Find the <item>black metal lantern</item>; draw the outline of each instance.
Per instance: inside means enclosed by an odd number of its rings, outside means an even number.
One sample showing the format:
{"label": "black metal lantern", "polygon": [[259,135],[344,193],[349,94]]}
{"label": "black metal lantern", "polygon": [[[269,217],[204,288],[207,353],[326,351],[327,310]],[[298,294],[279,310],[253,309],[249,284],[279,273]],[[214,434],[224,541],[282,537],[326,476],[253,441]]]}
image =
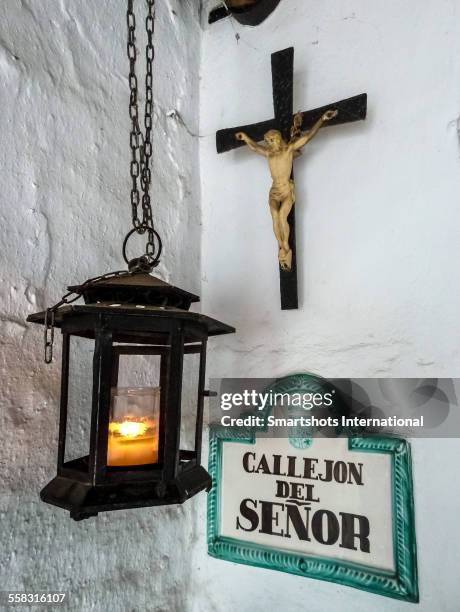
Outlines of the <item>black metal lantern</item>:
{"label": "black metal lantern", "polygon": [[[59,437],[57,475],[41,492],[42,501],[70,510],[71,517],[77,520],[93,516],[102,511],[180,503],[211,486],[210,476],[200,464],[203,409],[207,337],[234,332],[232,327],[203,315],[189,311],[191,303],[199,301],[198,297],[149,275],[159,262],[163,244],[153,222],[150,191],[151,177],[150,163],[152,155],[154,26],[155,0],[146,0],[145,95],[144,126],[141,130],[136,69],[137,51],[134,0],[127,0],[127,53],[129,61],[130,171],[131,182],[130,199],[132,226],[123,243],[123,257],[128,266],[128,271],[112,272],[69,288],[69,292],[53,307],[28,317],[28,321],[45,325],[45,362],[51,363],[55,328],[60,326],[63,336]],[[76,385],[69,365],[80,364],[69,344],[77,338],[92,342],[92,399],[80,402],[78,416],[91,413],[88,446],[72,456],[67,455],[69,424],[69,419],[74,412],[69,405],[69,388],[73,385],[82,397],[90,385],[90,379]],[[183,432],[183,382],[186,359],[192,355],[199,360],[192,376],[195,416],[191,442],[185,448],[181,436]],[[129,381],[125,387],[120,381],[121,363],[129,357],[136,373],[136,363],[155,357],[155,366],[147,369],[141,385]],[[134,233],[145,237],[145,253],[140,257],[129,261],[126,252],[127,242]],[[85,304],[73,304],[80,297],[84,297]],[[86,430],[79,423],[77,429],[80,433]]]}
{"label": "black metal lantern", "polygon": [[[93,516],[102,511],[181,503],[202,490],[209,490],[211,483],[209,475],[200,464],[204,397],[209,393],[204,390],[207,337],[236,331],[232,327],[201,314],[188,311],[191,303],[200,300],[197,296],[168,284],[146,272],[116,273],[68,290],[84,297],[85,305],[65,304],[52,310],[53,325],[61,328],[63,338],[59,437],[57,475],[41,492],[42,501],[70,510],[71,517],[77,520]],[[70,341],[73,336],[94,339],[92,374],[92,398],[89,454],[69,461],[65,460],[68,412]],[[193,449],[181,450],[180,438],[183,365],[186,355],[197,355],[199,359],[196,384],[196,418]],[[125,355],[134,356],[156,355],[159,360],[159,381],[153,386],[118,388],[120,360]],[[28,321],[43,324],[50,330],[50,310],[30,315]]]}

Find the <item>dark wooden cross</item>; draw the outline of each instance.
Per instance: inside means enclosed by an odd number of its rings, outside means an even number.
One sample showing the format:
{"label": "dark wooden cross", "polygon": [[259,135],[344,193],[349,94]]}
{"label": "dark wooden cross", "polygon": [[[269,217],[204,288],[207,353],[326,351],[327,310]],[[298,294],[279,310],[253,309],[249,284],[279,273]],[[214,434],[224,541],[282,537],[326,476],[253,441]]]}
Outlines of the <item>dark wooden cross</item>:
{"label": "dark wooden cross", "polygon": [[[293,109],[293,77],[294,47],[271,54],[274,114],[274,118],[260,123],[219,130],[216,135],[217,152],[222,153],[245,145],[243,141],[236,140],[235,134],[240,131],[245,132],[256,142],[263,140],[264,134],[271,129],[276,129],[281,132],[285,140],[289,141],[291,128],[294,116]],[[328,110],[338,110],[338,115],[323,125],[331,126],[365,119],[367,108],[367,94],[363,93],[359,95],[308,111],[302,112],[302,131],[306,131],[311,128],[320,117]],[[298,309],[297,269],[296,263],[295,220],[295,204],[288,218],[290,229],[290,237],[289,241],[292,252],[292,268],[288,271],[280,269],[281,309]]]}

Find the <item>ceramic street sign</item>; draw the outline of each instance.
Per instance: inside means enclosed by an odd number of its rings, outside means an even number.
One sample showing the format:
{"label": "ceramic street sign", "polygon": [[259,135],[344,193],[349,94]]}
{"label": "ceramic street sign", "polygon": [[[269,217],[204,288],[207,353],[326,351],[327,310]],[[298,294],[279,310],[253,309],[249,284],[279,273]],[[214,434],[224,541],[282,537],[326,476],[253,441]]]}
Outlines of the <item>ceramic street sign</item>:
{"label": "ceramic street sign", "polygon": [[406,441],[390,437],[332,438],[315,438],[301,444],[287,438],[255,437],[251,431],[215,427],[211,430],[209,467],[214,484],[208,500],[208,550],[211,555],[218,558],[330,581],[413,602],[418,600],[410,447]]}

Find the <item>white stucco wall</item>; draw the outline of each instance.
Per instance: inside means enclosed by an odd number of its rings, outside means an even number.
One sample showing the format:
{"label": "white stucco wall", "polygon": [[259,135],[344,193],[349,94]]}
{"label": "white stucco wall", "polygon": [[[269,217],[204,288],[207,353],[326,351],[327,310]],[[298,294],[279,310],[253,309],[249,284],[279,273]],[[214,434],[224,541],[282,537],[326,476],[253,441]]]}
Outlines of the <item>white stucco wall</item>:
{"label": "white stucco wall", "polygon": [[[198,0],[158,1],[155,95],[157,105],[155,161],[156,217],[167,248],[158,272],[181,287],[204,294],[204,311],[238,327],[238,334],[214,341],[208,369],[209,376],[276,376],[307,369],[328,376],[459,376],[457,331],[458,285],[460,160],[457,121],[460,111],[459,1],[390,2],[285,0],[265,24],[252,30],[226,20],[200,31]],[[59,299],[66,284],[121,266],[119,244],[129,224],[128,134],[124,2],[7,0],[0,4],[0,165],[2,169],[0,291],[1,428],[0,551],[0,589],[70,590],[70,610],[137,610],[210,612],[271,610],[324,612],[333,609],[362,612],[406,610],[411,606],[335,585],[210,559],[206,554],[204,494],[179,508],[117,512],[75,524],[65,512],[40,503],[37,492],[54,474],[57,419],[59,348],[52,368],[42,364],[41,331],[24,323],[25,316]],[[295,45],[295,108],[306,109],[367,90],[369,97],[368,121],[323,131],[297,162],[297,222],[301,308],[296,312],[280,312],[275,245],[266,200],[270,180],[263,160],[242,150],[217,157],[214,149],[216,129],[272,117],[270,52]],[[413,443],[421,600],[418,610],[452,612],[457,609],[459,493],[455,487],[459,442],[431,440]],[[202,35],[201,87],[198,81]]]}
{"label": "white stucco wall", "polygon": [[[300,371],[312,371],[327,376],[459,376],[460,370],[458,339],[460,229],[460,166],[458,120],[460,113],[460,2],[451,0],[350,2],[286,0],[264,24],[254,30],[225,21],[206,28],[203,46],[201,101],[201,155],[203,211],[203,309],[236,326],[238,334],[221,339],[209,361],[209,376],[278,376]],[[298,261],[301,306],[298,311],[280,311],[276,249],[267,202],[270,179],[265,160],[243,149],[216,156],[215,130],[272,118],[270,53],[290,46],[295,46],[295,110],[305,110],[366,91],[370,97],[367,121],[323,130],[296,161]],[[456,488],[459,441],[420,440],[413,443],[421,602],[417,610],[453,612],[458,609],[458,517],[460,494]],[[330,584],[209,559],[200,540],[195,560],[200,580],[193,610],[260,611],[270,609],[323,611],[407,610],[410,605]],[[205,520],[205,502],[201,500],[202,525]]]}
{"label": "white stucco wall", "polygon": [[[109,513],[77,524],[65,512],[39,502],[38,492],[55,474],[60,342],[57,334],[54,366],[43,365],[42,330],[25,324],[25,316],[57,301],[67,286],[104,272],[124,267],[120,250],[122,238],[130,226],[129,135],[126,42],[126,3],[111,0],[61,1],[6,0],[0,3],[0,162],[2,181],[0,213],[0,327],[2,338],[0,357],[1,486],[0,491],[0,589],[25,590],[63,590],[71,592],[69,610],[185,610],[188,604],[192,567],[183,552],[195,539],[195,502],[182,507]],[[200,30],[198,2],[170,0],[158,3],[157,36],[155,75],[154,214],[165,241],[165,253],[158,273],[185,289],[200,292],[200,243],[199,168],[197,139],[190,135],[198,131],[198,81],[200,54]],[[188,129],[166,114],[172,109],[178,110]],[[139,28],[143,29],[143,18],[138,19]]]}

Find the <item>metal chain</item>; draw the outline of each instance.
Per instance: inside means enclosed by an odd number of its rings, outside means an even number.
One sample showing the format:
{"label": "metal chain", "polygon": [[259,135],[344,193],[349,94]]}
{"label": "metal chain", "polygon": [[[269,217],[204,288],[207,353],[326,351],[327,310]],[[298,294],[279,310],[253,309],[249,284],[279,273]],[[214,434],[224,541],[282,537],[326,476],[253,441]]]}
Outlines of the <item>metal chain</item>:
{"label": "metal chain", "polygon": [[[144,133],[140,127],[139,119],[138,90],[138,82],[136,72],[137,53],[135,32],[136,28],[136,18],[134,12],[134,0],[128,0],[127,19],[128,34],[127,51],[129,62],[129,85],[130,89],[129,114],[131,120],[130,141],[131,154],[130,173],[132,181],[131,193],[132,221],[133,227],[139,235],[147,232],[146,254],[151,261],[156,263],[160,253],[156,254],[155,237],[157,237],[160,251],[161,241],[154,229],[150,193],[151,177],[150,162],[152,155],[152,143],[151,139],[153,106],[153,73],[154,47],[153,42],[155,10],[155,0],[146,0],[148,11],[145,23],[147,36],[146,51],[145,101],[144,118]],[[142,220],[139,216],[139,207],[140,203],[142,208]],[[138,178],[140,185],[139,191]]]}
{"label": "metal chain", "polygon": [[[151,139],[153,106],[153,72],[154,48],[153,44],[155,9],[155,0],[146,0],[148,10],[145,24],[147,35],[146,52],[145,100],[144,119],[144,134],[139,125],[138,84],[136,73],[137,54],[135,33],[136,20],[133,8],[134,0],[128,0],[127,19],[128,34],[127,51],[129,62],[129,86],[130,90],[129,115],[131,120],[130,141],[131,154],[130,171],[132,182],[131,193],[132,219],[133,229],[126,238],[123,247],[124,258],[126,259],[126,241],[134,230],[139,234],[147,233],[146,255],[133,261],[138,263],[129,270],[115,271],[87,280],[74,291],[68,292],[53,306],[46,310],[44,324],[44,359],[47,364],[51,363],[53,358],[54,329],[56,312],[61,306],[69,304],[79,299],[89,285],[95,282],[121,276],[127,276],[139,271],[139,264],[152,267],[157,265],[162,247],[161,239],[155,229],[153,223],[150,193],[151,177],[150,162],[152,155],[152,143]],[[142,208],[142,219],[139,218],[139,203]],[[138,179],[142,193],[142,198],[139,191]],[[154,244],[157,239],[158,247]]]}
{"label": "metal chain", "polygon": [[93,283],[99,281],[122,276],[128,276],[132,274],[132,272],[124,270],[107,273],[93,278],[88,279],[74,291],[70,291],[63,296],[60,301],[53,306],[46,309],[44,324],[44,359],[45,363],[50,364],[53,358],[54,330],[55,324],[55,316],[58,309],[64,305],[70,304],[79,299],[86,289]]}

